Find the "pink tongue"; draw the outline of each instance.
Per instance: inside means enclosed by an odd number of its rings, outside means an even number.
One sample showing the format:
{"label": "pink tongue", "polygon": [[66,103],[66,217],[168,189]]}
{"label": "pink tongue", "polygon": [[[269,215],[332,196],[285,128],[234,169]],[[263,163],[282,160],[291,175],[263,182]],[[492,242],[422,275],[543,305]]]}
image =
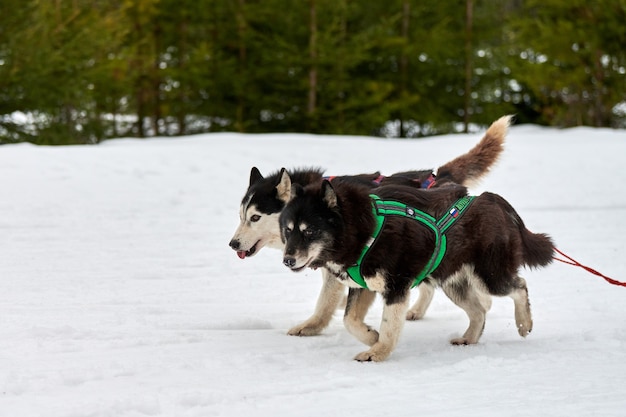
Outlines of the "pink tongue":
{"label": "pink tongue", "polygon": [[240,259],[244,259],[246,256],[246,252],[244,251],[237,251],[237,254]]}

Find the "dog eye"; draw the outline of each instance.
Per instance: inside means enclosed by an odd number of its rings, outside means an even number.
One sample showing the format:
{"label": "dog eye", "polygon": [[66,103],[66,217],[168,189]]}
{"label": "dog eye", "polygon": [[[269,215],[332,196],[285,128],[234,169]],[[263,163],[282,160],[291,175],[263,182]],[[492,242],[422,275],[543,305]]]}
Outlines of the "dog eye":
{"label": "dog eye", "polygon": [[309,239],[315,236],[315,231],[311,229],[305,229],[303,232],[304,237]]}
{"label": "dog eye", "polygon": [[292,229],[287,227],[286,226],[283,230],[283,233],[286,238],[288,238],[290,235],[292,231]]}
{"label": "dog eye", "polygon": [[256,215],[252,215],[250,219],[251,222],[258,222],[262,216],[254,214]]}

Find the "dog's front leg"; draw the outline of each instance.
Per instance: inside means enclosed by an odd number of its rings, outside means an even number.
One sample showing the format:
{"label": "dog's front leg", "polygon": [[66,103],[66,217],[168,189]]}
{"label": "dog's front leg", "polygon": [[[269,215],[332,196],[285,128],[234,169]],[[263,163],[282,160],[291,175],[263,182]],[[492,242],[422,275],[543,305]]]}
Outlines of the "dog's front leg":
{"label": "dog's front leg", "polygon": [[403,298],[394,300],[392,304],[385,300],[385,303],[378,341],[367,351],[359,353],[354,359],[358,361],[382,361],[386,359],[396,347],[400,335],[405,321],[405,317],[409,303],[408,291]]}
{"label": "dog's front leg", "polygon": [[322,274],[323,284],[318,298],[314,314],[308,319],[302,323],[289,329],[288,334],[296,336],[310,336],[317,335],[325,329],[331,321],[333,313],[337,308],[345,292],[345,286],[338,281],[332,273],[323,267]]}
{"label": "dog's front leg", "polygon": [[365,316],[375,298],[376,293],[365,289],[357,288],[350,288],[348,294],[347,302],[344,317],[344,324],[347,330],[361,342],[370,346],[374,345],[378,340],[379,336],[378,332],[364,323]]}

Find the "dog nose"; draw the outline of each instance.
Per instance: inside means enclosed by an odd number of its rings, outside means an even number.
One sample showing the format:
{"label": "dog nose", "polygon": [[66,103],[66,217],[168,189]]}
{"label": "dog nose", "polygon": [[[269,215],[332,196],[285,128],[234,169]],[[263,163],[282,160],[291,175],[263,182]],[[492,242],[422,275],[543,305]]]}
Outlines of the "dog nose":
{"label": "dog nose", "polygon": [[293,268],[294,267],[296,263],[296,259],[292,257],[285,257],[283,260],[283,264],[288,267],[291,268]]}
{"label": "dog nose", "polygon": [[230,247],[235,250],[238,250],[240,246],[240,242],[238,240],[234,239],[230,241],[229,244]]}

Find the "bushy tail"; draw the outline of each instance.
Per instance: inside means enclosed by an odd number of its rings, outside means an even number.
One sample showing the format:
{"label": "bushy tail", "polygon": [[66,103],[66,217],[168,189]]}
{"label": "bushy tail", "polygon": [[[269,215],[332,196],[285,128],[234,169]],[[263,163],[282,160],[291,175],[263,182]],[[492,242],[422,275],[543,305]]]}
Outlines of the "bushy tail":
{"label": "bushy tail", "polygon": [[523,250],[523,259],[525,264],[530,267],[541,267],[550,264],[554,258],[554,244],[551,238],[547,234],[539,233],[533,233],[524,227],[523,227],[521,231]]}
{"label": "bushy tail", "polygon": [[466,153],[450,161],[438,168],[437,173],[437,183],[452,182],[463,185],[467,187],[477,182],[488,173],[490,169],[497,161],[503,149],[503,144],[513,116],[507,115],[493,122],[479,143]]}
{"label": "bushy tail", "polygon": [[506,210],[509,216],[513,219],[519,230],[522,243],[522,259],[524,264],[532,268],[536,268],[548,265],[554,260],[555,251],[554,248],[555,246],[550,236],[542,233],[534,233],[528,230],[520,216],[510,204],[506,200],[502,199],[505,204]]}

